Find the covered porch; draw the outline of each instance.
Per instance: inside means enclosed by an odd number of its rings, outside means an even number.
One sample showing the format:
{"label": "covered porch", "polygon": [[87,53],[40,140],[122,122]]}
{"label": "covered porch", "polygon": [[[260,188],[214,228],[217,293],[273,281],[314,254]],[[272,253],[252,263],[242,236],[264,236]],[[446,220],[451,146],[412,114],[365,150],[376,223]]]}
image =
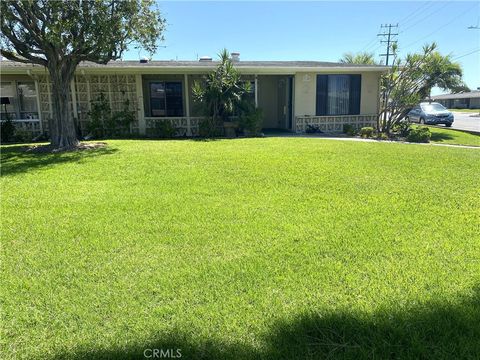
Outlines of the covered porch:
{"label": "covered porch", "polygon": [[[162,122],[168,122],[177,129],[177,136],[197,136],[199,132],[199,125],[203,115],[198,106],[194,103],[192,89],[195,81],[200,81],[204,74],[143,74],[141,78],[142,101],[138,104],[144,107],[141,111],[143,117],[139,122],[145,122],[145,135],[154,135]],[[262,129],[268,130],[275,129],[294,131],[294,114],[293,109],[294,75],[264,75],[242,74],[243,79],[250,82],[252,94],[256,107],[262,110],[263,118]]]}

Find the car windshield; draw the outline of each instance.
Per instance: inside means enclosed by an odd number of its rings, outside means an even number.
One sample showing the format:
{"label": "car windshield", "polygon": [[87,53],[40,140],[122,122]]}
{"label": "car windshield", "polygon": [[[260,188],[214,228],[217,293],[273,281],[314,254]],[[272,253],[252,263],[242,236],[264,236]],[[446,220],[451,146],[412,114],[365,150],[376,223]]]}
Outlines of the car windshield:
{"label": "car windshield", "polygon": [[436,103],[431,103],[433,104],[422,104],[421,106],[424,111],[429,112],[442,111],[446,110],[446,108],[440,104]]}

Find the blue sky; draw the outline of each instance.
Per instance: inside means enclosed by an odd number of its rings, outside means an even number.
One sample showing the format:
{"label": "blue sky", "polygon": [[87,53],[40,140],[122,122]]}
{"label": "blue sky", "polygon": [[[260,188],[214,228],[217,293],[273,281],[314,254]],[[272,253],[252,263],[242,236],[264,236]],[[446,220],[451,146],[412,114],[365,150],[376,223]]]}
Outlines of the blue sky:
{"label": "blue sky", "polygon": [[[242,60],[303,60],[336,61],[345,53],[366,50],[379,54],[385,52],[376,35],[380,29],[380,25],[386,23],[399,24],[397,40],[402,54],[417,51],[427,42],[436,41],[442,54],[450,54],[463,65],[465,82],[473,89],[480,87],[480,30],[466,27],[480,25],[480,1],[410,1],[392,2],[388,1],[322,2],[235,2],[231,1],[215,2],[166,2],[160,1],[159,6],[168,23],[164,44],[167,48],[159,48],[153,59],[164,59],[195,60],[197,56],[208,55],[215,57],[222,47],[240,52]],[[125,59],[137,59],[148,54],[133,49],[125,54]]]}

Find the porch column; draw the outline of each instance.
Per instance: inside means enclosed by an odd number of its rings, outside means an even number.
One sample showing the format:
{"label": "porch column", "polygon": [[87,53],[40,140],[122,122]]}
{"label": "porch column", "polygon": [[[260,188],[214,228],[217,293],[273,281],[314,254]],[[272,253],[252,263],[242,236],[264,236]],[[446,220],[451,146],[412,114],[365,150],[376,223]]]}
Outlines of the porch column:
{"label": "porch column", "polygon": [[34,80],[36,95],[36,102],[38,111],[39,125],[41,134],[43,134],[43,126],[42,115],[40,97],[40,88],[38,83],[38,79],[35,78]]}
{"label": "porch column", "polygon": [[75,81],[76,80],[72,79],[70,84],[71,94],[71,98],[73,110],[73,116],[78,120],[77,101],[75,85]]}
{"label": "porch column", "polygon": [[136,90],[137,104],[137,109],[138,109],[137,113],[139,132],[139,134],[144,135],[146,134],[146,123],[144,115],[144,102],[143,95],[142,78],[141,74],[136,74],[135,77]]}
{"label": "porch column", "polygon": [[192,134],[191,128],[190,113],[190,108],[189,93],[189,89],[188,74],[184,74],[184,78],[185,106],[187,121],[187,136],[191,136]]}
{"label": "porch column", "polygon": [[255,88],[255,108],[258,108],[258,75],[255,74],[255,86],[254,84]]}

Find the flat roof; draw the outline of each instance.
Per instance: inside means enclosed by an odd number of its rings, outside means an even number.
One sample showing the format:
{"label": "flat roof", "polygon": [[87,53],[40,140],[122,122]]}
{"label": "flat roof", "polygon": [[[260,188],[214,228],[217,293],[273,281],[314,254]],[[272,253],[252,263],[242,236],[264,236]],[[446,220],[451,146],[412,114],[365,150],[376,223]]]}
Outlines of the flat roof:
{"label": "flat roof", "polygon": [[[385,71],[389,67],[378,65],[365,65],[316,61],[238,61],[233,64],[240,70],[256,70],[268,72],[277,69],[287,71],[291,70],[300,71],[330,70],[349,71]],[[120,69],[151,70],[159,69],[172,70],[207,70],[212,69],[218,65],[219,61],[200,61],[154,60],[145,63],[135,60],[126,60],[118,61],[111,61],[106,65],[89,62],[81,62],[77,68],[82,69],[103,70],[101,69],[116,70]],[[7,72],[26,69],[43,69],[41,65],[27,64],[5,60],[1,60],[0,64],[1,70]]]}
{"label": "flat roof", "polygon": [[470,91],[472,92],[468,92],[453,94],[445,94],[434,96],[432,96],[433,99],[438,100],[458,99],[475,98],[480,98],[480,91]]}

